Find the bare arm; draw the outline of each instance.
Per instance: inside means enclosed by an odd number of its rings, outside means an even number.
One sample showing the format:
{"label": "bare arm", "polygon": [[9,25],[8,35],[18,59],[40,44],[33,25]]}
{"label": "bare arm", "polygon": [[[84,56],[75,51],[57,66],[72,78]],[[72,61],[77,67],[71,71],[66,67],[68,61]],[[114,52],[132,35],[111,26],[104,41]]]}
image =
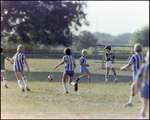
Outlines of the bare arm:
{"label": "bare arm", "polygon": [[27,61],[26,60],[25,58],[24,61],[24,62],[27,68],[28,73],[30,71],[28,65]]}
{"label": "bare arm", "polygon": [[110,57],[107,57],[108,60],[110,58],[114,56],[112,54]]}
{"label": "bare arm", "polygon": [[127,64],[119,69],[121,70],[121,71],[131,66],[128,64]]}
{"label": "bare arm", "polygon": [[8,58],[5,59],[10,62],[12,65],[13,63],[13,61],[12,61]]}
{"label": "bare arm", "polygon": [[59,66],[65,63],[66,62],[61,62],[53,68],[55,68],[55,69]]}

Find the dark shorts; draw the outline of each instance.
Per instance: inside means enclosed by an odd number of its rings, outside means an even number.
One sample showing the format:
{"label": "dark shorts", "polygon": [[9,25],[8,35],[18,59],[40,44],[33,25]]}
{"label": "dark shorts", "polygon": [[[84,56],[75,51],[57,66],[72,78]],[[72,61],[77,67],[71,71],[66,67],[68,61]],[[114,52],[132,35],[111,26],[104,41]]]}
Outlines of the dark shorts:
{"label": "dark shorts", "polygon": [[74,71],[64,71],[64,74],[68,75],[69,77],[73,77],[74,75]]}
{"label": "dark shorts", "polygon": [[149,99],[149,85],[145,85],[141,90],[142,97],[145,99]]}

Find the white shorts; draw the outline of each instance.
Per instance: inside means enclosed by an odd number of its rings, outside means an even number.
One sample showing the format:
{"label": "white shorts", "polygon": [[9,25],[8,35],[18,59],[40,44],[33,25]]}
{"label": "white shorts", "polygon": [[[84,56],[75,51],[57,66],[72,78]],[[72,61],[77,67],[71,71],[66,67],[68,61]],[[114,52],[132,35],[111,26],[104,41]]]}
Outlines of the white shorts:
{"label": "white shorts", "polygon": [[1,69],[1,73],[4,72],[6,71],[3,69]]}
{"label": "white shorts", "polygon": [[106,64],[106,69],[107,67],[111,68],[111,69],[115,67],[113,63],[112,65],[112,61],[107,61]]}

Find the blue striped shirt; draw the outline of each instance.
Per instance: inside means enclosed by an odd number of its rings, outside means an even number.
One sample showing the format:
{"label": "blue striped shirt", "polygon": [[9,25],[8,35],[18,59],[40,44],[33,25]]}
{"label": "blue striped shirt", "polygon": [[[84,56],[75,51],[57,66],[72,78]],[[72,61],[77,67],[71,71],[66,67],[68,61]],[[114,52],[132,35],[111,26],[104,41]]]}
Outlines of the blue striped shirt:
{"label": "blue striped shirt", "polygon": [[139,81],[145,84],[145,85],[149,85],[149,63],[146,63],[142,64],[137,73],[138,78],[139,76]]}
{"label": "blue striped shirt", "polygon": [[145,56],[140,54],[135,54],[137,55],[133,55],[128,63],[130,66],[133,65],[132,67],[133,71],[137,71],[143,62],[144,64],[145,62]]}
{"label": "blue striped shirt", "polygon": [[16,72],[23,72],[24,70],[24,64],[23,60],[27,58],[26,57],[24,53],[18,52],[13,56],[12,61],[14,61],[13,70]]}
{"label": "blue striped shirt", "polygon": [[63,56],[62,61],[65,62],[65,71],[74,71],[74,65],[76,64],[74,59],[75,58],[70,55],[65,55],[67,56]]}
{"label": "blue striped shirt", "polygon": [[80,59],[79,57],[79,63],[81,64],[82,63],[86,64],[86,59],[83,55]]}

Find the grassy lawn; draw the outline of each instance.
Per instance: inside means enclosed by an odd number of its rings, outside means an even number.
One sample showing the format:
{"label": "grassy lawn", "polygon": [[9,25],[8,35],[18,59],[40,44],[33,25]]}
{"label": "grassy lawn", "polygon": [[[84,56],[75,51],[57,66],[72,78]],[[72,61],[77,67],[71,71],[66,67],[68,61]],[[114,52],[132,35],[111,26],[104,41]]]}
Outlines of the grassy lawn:
{"label": "grassy lawn", "polygon": [[[25,72],[26,76],[28,80],[28,84],[31,90],[30,92],[24,92],[22,93],[20,88],[18,84],[13,71],[12,70],[12,66],[9,62],[5,62],[6,73],[8,81],[8,85],[9,89],[4,88],[2,81],[1,84],[1,118],[17,118],[21,119],[26,118],[26,119],[33,118],[60,118],[100,118],[98,119],[107,118],[114,118],[118,119],[125,118],[139,118],[139,112],[141,112],[137,109],[141,104],[140,100],[139,95],[136,95],[134,99],[133,107],[122,107],[127,101],[128,103],[130,93],[130,89],[132,82],[132,74],[131,70],[121,71],[119,69],[123,64],[116,65],[116,71],[118,76],[119,82],[114,84],[114,79],[112,71],[110,71],[109,80],[108,84],[104,84],[105,73],[105,69],[100,69],[100,63],[95,63],[94,60],[86,60],[90,65],[89,70],[92,74],[91,79],[91,83],[87,83],[87,78],[84,78],[79,81],[78,88],[78,92],[74,93],[74,87],[67,83],[67,87],[70,94],[61,94],[64,90],[61,82],[63,70],[64,70],[64,65],[60,66],[55,71],[54,66],[62,60],[60,59],[27,59],[30,69],[29,73]],[[77,68],[75,70],[74,81],[77,76],[81,75],[78,68],[80,68],[78,59],[76,59]],[[54,76],[54,80],[51,82],[47,81],[47,76],[51,74]],[[146,117],[149,118],[149,109],[148,109]]]}

